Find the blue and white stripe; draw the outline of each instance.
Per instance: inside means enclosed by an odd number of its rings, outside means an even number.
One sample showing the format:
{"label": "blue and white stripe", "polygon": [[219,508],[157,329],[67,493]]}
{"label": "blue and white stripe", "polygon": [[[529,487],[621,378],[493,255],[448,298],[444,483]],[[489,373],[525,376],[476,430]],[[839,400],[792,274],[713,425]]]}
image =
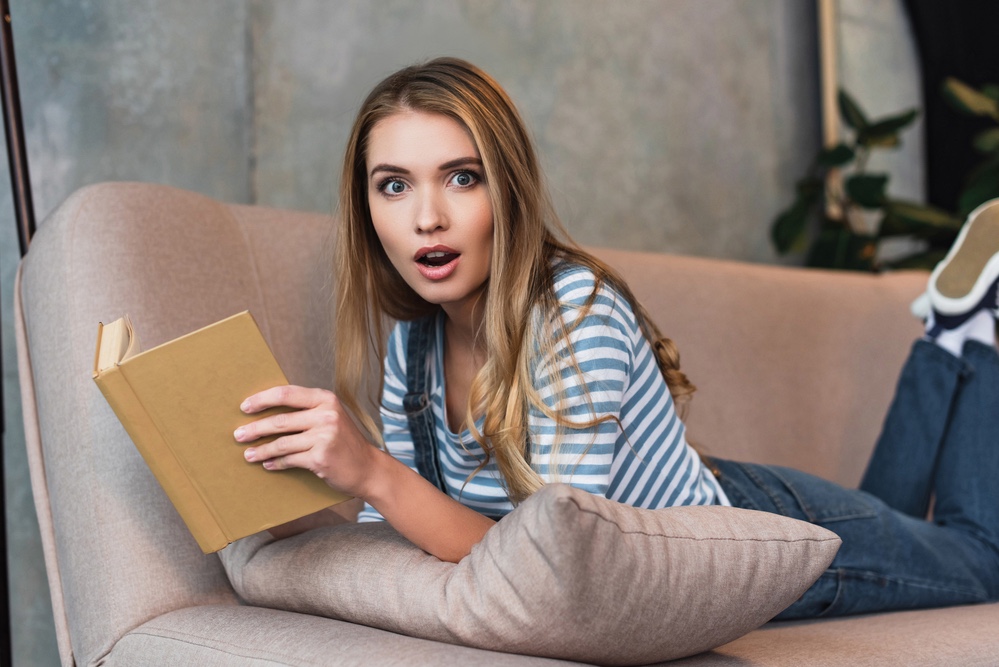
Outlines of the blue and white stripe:
{"label": "blue and white stripe", "polygon": [[[546,405],[573,422],[608,416],[617,417],[587,429],[562,429],[555,461],[551,455],[556,436],[556,423],[534,407],[530,410],[531,464],[545,482],[563,482],[632,506],[651,508],[685,505],[730,504],[717,482],[685,440],[685,428],[678,417],[667,386],[658,369],[651,346],[644,337],[628,301],[606,284],[601,286],[582,320],[583,307],[594,292],[595,276],[586,268],[571,265],[557,270],[554,287],[570,342],[556,348],[556,359],[535,362],[535,385]],[[497,518],[514,509],[500,483],[500,474],[494,460],[469,479],[484,458],[484,452],[467,431],[459,435],[449,431],[445,414],[442,354],[444,327],[437,326],[437,342],[431,354],[431,399],[443,473],[450,495],[472,509]],[[389,452],[415,470],[413,446],[402,402],[406,390],[405,347],[409,324],[401,321],[394,329],[388,342],[382,410],[383,434]],[[367,505],[358,521],[380,520],[380,514]],[[561,402],[556,397],[555,373],[562,377]],[[574,356],[581,374],[574,369],[569,356]]]}

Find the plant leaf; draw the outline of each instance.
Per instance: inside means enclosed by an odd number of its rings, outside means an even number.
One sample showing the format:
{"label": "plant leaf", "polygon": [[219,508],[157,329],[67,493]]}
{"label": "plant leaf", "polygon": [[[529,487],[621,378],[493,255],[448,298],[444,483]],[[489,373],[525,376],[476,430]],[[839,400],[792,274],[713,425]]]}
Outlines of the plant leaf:
{"label": "plant leaf", "polygon": [[986,162],[978,167],[970,174],[966,185],[959,197],[958,204],[960,215],[966,216],[979,205],[991,199],[999,197],[999,156]]}
{"label": "plant leaf", "polygon": [[838,92],[838,103],[841,115],[848,126],[858,131],[867,127],[870,124],[865,115],[859,106],[849,94],[841,88]]}
{"label": "plant leaf", "polygon": [[827,226],[821,230],[812,246],[806,259],[806,265],[819,268],[847,269],[869,271],[873,270],[876,251],[876,241],[873,237],[856,234],[839,226]]}
{"label": "plant leaf", "polygon": [[805,198],[809,199],[810,203],[814,203],[824,190],[824,180],[812,177],[806,177],[796,183],[796,192],[799,199]]}
{"label": "plant leaf", "polygon": [[951,102],[956,108],[968,114],[982,116],[990,116],[999,120],[999,101],[983,93],[978,91],[959,80],[949,76],[944,82],[942,89],[945,98]]}
{"label": "plant leaf", "polygon": [[789,252],[801,243],[804,237],[810,212],[816,200],[812,198],[799,196],[792,205],[776,218],[771,229],[771,237],[778,254],[783,255]]}
{"label": "plant leaf", "polygon": [[940,228],[948,228],[957,231],[962,225],[964,221],[956,217],[949,212],[935,206],[902,200],[893,200],[886,201],[886,208],[893,214],[914,222]]}
{"label": "plant leaf", "polygon": [[871,209],[881,207],[885,201],[885,192],[889,178],[888,174],[857,174],[845,179],[845,190],[849,197],[860,206]]}
{"label": "plant leaf", "polygon": [[915,121],[919,115],[919,111],[914,108],[904,112],[872,123],[861,133],[873,136],[877,136],[894,135]]}
{"label": "plant leaf", "polygon": [[879,230],[879,236],[912,235],[922,237],[937,235],[941,231],[950,230],[954,236],[961,226],[963,221],[940,208],[913,202],[888,199],[885,203],[886,215]]}
{"label": "plant leaf", "polygon": [[857,140],[861,145],[872,146],[893,147],[899,145],[898,133],[913,122],[918,117],[919,113],[917,109],[911,109],[906,112],[877,121],[858,132]]}
{"label": "plant leaf", "polygon": [[835,146],[823,149],[819,154],[817,158],[817,162],[820,166],[833,167],[839,167],[848,163],[854,159],[856,155],[855,150],[844,143],[840,143]]}
{"label": "plant leaf", "polygon": [[927,251],[906,257],[889,263],[889,266],[894,269],[901,270],[915,269],[932,270],[939,262],[943,260],[947,253],[947,249],[932,249]]}
{"label": "plant leaf", "polygon": [[994,100],[999,101],[999,85],[995,84],[986,84],[981,87],[981,92],[988,97]]}
{"label": "plant leaf", "polygon": [[873,147],[894,148],[902,143],[897,135],[868,136],[862,131],[860,134],[865,136],[858,135],[858,143],[868,147]]}
{"label": "plant leaf", "polygon": [[988,153],[999,152],[999,128],[992,128],[984,131],[975,136],[973,140],[973,144],[976,149],[983,153]]}

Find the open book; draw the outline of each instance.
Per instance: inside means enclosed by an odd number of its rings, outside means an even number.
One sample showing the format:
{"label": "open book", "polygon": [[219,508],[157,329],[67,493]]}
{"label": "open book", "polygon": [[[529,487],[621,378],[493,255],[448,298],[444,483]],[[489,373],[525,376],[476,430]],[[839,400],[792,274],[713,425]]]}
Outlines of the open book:
{"label": "open book", "polygon": [[144,352],[127,316],[98,329],[94,379],[136,446],[204,552],[211,553],[240,538],[292,520],[349,499],[306,470],[268,471],[243,459],[245,445],[236,442],[232,433],[237,427],[278,411],[274,409],[251,415],[242,414],[238,406],[247,397],[259,391],[288,382],[249,312],[243,312]]}

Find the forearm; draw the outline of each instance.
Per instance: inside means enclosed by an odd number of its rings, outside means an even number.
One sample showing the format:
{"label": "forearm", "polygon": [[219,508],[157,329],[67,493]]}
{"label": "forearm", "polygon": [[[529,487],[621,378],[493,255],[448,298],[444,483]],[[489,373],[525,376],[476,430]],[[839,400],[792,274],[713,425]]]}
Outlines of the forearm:
{"label": "forearm", "polygon": [[442,492],[414,471],[384,452],[377,450],[364,498],[370,504],[401,534],[423,550],[444,561],[457,562],[471,551],[472,546],[481,540],[489,528],[495,524],[493,520],[459,503]]}

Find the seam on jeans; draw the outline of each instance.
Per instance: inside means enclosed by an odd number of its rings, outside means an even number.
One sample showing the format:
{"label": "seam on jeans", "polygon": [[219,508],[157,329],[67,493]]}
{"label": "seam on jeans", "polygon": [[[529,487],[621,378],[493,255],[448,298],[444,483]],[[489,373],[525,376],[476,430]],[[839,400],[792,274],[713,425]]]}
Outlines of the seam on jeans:
{"label": "seam on jeans", "polygon": [[841,567],[838,571],[842,580],[850,578],[869,581],[890,583],[924,589],[945,591],[974,598],[980,602],[988,601],[988,596],[980,591],[958,586],[941,584],[941,583],[923,579],[886,575],[872,571]]}
{"label": "seam on jeans", "polygon": [[[877,511],[873,508],[868,507],[866,511],[856,511],[852,512],[820,517],[818,511],[799,494],[796,488],[791,481],[781,474],[780,468],[772,467],[769,471],[782,482],[784,486],[795,499],[802,511],[810,522],[816,524],[836,523],[836,522],[860,519],[872,519],[877,517]],[[857,493],[863,492],[846,489]]]}
{"label": "seam on jeans", "polygon": [[760,508],[758,504],[751,498],[744,493],[741,487],[722,478],[721,479],[723,489],[728,497],[735,507],[746,509],[750,509],[758,511],[768,511]]}
{"label": "seam on jeans", "polygon": [[[995,565],[994,572],[999,572],[999,544],[993,543],[990,537],[984,534],[979,528],[972,526],[961,528],[945,523],[935,522],[942,528],[960,533],[974,540],[990,554]],[[985,585],[985,588],[994,590],[991,594],[987,596],[987,600],[999,600],[999,577],[993,577],[992,581]]]}
{"label": "seam on jeans", "polygon": [[[739,464],[740,467],[746,476],[755,483],[757,487],[767,495],[777,510],[779,514],[789,517],[791,517],[790,510],[782,501],[779,497],[771,492],[768,486],[761,476],[760,477],[752,467]],[[785,480],[781,479],[782,483]],[[799,498],[799,505],[801,504]]]}

